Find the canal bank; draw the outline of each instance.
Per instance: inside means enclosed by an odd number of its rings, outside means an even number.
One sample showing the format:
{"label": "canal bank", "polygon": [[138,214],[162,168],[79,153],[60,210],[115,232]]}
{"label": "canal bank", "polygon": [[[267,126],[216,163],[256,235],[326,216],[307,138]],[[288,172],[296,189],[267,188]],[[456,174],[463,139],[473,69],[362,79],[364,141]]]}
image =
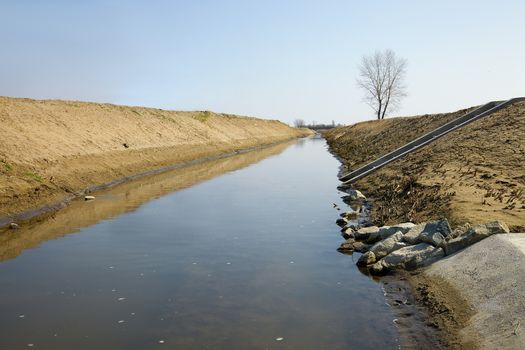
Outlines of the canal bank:
{"label": "canal bank", "polygon": [[3,226],[17,220],[25,220],[39,212],[36,207],[48,212],[61,207],[71,199],[95,189],[151,173],[166,170],[200,160],[218,158],[251,149],[310,135],[310,130],[292,128],[280,122],[204,111],[188,112],[169,111],[160,109],[69,101],[40,100],[0,97],[0,127],[2,134],[0,141],[0,216]]}
{"label": "canal bank", "polygon": [[[400,346],[393,310],[385,303],[383,286],[360,273],[352,259],[335,251],[340,238],[338,230],[331,225],[337,208],[346,208],[336,190],[338,162],[328,153],[323,139],[305,139],[256,158],[249,167],[219,165],[258,152],[242,154],[210,164],[195,165],[200,170],[184,175],[184,169],[151,177],[151,182],[132,182],[99,192],[94,201],[76,203],[48,220],[48,226],[32,227],[30,236],[45,231],[41,239],[27,243],[19,238],[3,256],[6,260],[0,263],[0,326],[4,331],[0,343],[1,348],[22,348],[31,344],[42,349],[97,348],[132,349],[174,347],[186,348],[261,349],[269,348],[396,349]],[[203,176],[198,173],[223,167],[224,172]],[[24,235],[24,226],[13,234]]]}

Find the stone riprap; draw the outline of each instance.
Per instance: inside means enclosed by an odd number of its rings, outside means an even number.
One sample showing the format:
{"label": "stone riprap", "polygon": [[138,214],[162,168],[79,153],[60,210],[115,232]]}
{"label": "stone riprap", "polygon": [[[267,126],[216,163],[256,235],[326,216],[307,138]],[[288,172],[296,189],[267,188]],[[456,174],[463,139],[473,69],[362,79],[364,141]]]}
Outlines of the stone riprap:
{"label": "stone riprap", "polygon": [[370,273],[380,275],[399,269],[410,270],[429,265],[447,255],[452,254],[494,234],[509,233],[507,225],[500,221],[496,221],[471,227],[467,225],[452,230],[447,220],[443,219],[421,224],[403,223],[396,225],[380,227],[375,226],[359,227],[355,225],[343,227],[342,234],[346,239],[337,250],[348,253],[357,252],[363,253],[356,264],[361,267],[367,267]]}

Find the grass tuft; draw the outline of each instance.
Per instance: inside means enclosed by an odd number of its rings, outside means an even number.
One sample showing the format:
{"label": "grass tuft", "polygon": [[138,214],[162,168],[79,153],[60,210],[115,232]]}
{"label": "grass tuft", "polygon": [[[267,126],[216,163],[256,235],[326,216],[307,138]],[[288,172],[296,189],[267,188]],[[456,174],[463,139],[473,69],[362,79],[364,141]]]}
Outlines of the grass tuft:
{"label": "grass tuft", "polygon": [[211,115],[211,112],[209,111],[202,111],[197,113],[191,116],[193,117],[193,118],[203,123],[207,121]]}
{"label": "grass tuft", "polygon": [[23,174],[25,175],[24,176],[28,177],[41,183],[45,180],[39,175],[35,173],[31,172],[27,172]]}

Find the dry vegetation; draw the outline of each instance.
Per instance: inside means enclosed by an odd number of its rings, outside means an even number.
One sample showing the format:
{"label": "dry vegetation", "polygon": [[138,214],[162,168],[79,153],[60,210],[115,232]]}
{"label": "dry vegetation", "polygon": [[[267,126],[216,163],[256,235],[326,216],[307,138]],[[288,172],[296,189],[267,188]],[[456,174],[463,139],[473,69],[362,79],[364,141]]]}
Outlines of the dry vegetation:
{"label": "dry vegetation", "polygon": [[[375,204],[372,219],[375,223],[384,224],[409,220],[419,222],[446,216],[454,225],[484,222],[489,220],[500,219],[506,222],[516,231],[525,231],[525,141],[525,102],[507,108],[458,130],[356,182],[355,186],[373,199]],[[464,110],[456,113],[393,119],[363,123],[330,131],[326,136],[333,152],[341,158],[347,169],[354,169],[382,155],[468,111]]]}
{"label": "dry vegetation", "polygon": [[0,139],[0,217],[61,200],[66,195],[89,187],[148,170],[201,158],[278,142],[309,134],[310,131],[291,128],[280,122],[208,112],[178,112],[149,108],[66,101],[45,101],[0,97],[0,128],[2,132]]}

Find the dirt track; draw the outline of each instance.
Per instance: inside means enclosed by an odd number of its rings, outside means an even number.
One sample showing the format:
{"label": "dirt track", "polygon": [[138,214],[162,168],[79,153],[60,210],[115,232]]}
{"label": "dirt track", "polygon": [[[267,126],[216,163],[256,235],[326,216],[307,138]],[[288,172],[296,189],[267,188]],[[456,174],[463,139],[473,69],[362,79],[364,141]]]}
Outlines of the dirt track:
{"label": "dirt track", "polygon": [[308,135],[310,131],[291,128],[281,122],[207,112],[178,112],[149,108],[67,101],[46,101],[0,97],[0,127],[2,134],[0,141],[0,217],[59,201],[70,194],[89,187],[148,170],[230,152],[274,143]]}
{"label": "dirt track", "polygon": [[[525,103],[519,103],[474,122],[401,159],[394,162],[355,183],[355,188],[359,189],[374,200],[373,221],[378,224],[388,224],[405,221],[421,222],[446,216],[454,226],[467,222],[478,223],[499,219],[504,221],[516,232],[523,231],[525,223],[525,141]],[[353,169],[386,153],[468,111],[463,110],[455,113],[422,116],[407,118],[397,118],[362,123],[329,131],[326,136],[332,151],[340,157],[347,169]]]}

